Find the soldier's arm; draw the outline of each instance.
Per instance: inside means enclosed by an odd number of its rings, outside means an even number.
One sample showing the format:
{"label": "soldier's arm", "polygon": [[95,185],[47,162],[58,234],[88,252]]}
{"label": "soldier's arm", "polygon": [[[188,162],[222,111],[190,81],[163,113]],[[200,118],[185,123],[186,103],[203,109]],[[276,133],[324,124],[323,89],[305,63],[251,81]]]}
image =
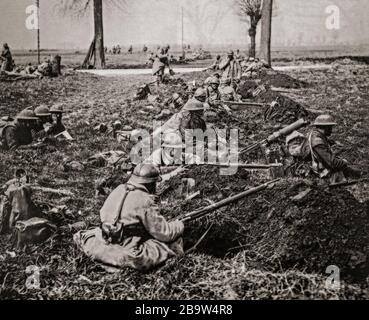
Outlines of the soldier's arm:
{"label": "soldier's arm", "polygon": [[321,161],[325,167],[333,171],[340,171],[346,168],[347,167],[347,163],[343,160],[339,159],[333,155],[333,154],[329,148],[329,147],[323,144],[321,144],[314,147],[314,151]]}
{"label": "soldier's arm", "polygon": [[142,222],[145,228],[156,240],[167,243],[171,243],[177,239],[183,234],[184,228],[183,223],[179,221],[167,222],[165,218],[161,215],[160,215],[158,206],[154,204],[153,203],[149,209],[146,212],[142,219]]}

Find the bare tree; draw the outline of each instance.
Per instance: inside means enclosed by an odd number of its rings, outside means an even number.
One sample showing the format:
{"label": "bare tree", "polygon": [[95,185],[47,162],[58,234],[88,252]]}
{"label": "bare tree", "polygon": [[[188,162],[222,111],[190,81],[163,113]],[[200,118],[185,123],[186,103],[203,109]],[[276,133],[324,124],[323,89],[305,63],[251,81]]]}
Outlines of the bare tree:
{"label": "bare tree", "polygon": [[244,21],[248,22],[249,29],[248,30],[248,34],[250,38],[251,45],[250,46],[249,56],[255,58],[256,52],[256,39],[257,27],[260,20],[262,16],[261,10],[262,4],[262,0],[236,0],[237,8],[238,13]]}
{"label": "bare tree", "polygon": [[[103,0],[62,0],[57,6],[66,14],[82,15],[86,13],[87,9],[93,6],[94,26],[94,46],[91,47],[94,53],[94,66],[99,69],[105,68],[104,36],[103,21]],[[113,6],[119,9],[125,10],[125,0],[105,0],[104,4],[111,7]],[[89,52],[88,56],[92,54]]]}
{"label": "bare tree", "polygon": [[180,0],[179,3],[183,6],[185,18],[189,20],[195,29],[199,44],[204,44],[211,43],[213,39],[216,29],[226,16],[228,12],[232,9],[230,5],[229,7],[227,1],[221,0],[204,0],[200,1],[196,0]]}

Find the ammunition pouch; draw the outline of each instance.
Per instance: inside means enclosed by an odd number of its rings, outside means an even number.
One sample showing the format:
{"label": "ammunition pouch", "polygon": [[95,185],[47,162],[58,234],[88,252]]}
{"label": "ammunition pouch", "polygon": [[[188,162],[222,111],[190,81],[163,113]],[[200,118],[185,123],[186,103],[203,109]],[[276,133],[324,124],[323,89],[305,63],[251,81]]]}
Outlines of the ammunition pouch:
{"label": "ammunition pouch", "polygon": [[126,226],[122,224],[118,223],[115,225],[104,223],[101,226],[103,238],[109,243],[114,244],[122,244],[123,241],[129,238],[136,237],[140,237],[140,243],[142,243],[152,238],[152,237],[147,231],[141,223],[137,223],[132,225]]}

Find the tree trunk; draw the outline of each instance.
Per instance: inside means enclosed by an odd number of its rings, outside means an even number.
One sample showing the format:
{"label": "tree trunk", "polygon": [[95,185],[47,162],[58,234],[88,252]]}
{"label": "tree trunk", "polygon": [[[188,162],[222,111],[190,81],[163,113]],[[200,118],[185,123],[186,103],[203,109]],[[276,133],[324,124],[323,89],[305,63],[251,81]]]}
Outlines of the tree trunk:
{"label": "tree trunk", "polygon": [[256,54],[256,28],[254,27],[250,27],[249,31],[248,31],[250,39],[250,44],[249,57],[255,58]]}
{"label": "tree trunk", "polygon": [[267,65],[271,66],[271,44],[272,22],[273,0],[263,0],[262,11],[262,21],[261,32],[260,55],[260,59],[266,60],[265,61],[269,64]]}
{"label": "tree trunk", "polygon": [[102,0],[94,0],[94,15],[95,37],[95,57],[94,62],[95,68],[100,69],[104,69],[105,67],[105,59],[104,44],[103,21],[103,9]]}

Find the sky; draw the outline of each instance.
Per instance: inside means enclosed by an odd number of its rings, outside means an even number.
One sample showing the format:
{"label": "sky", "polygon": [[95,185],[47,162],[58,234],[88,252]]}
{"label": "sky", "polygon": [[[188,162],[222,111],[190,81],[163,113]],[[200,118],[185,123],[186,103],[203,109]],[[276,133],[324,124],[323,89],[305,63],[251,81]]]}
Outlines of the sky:
{"label": "sky", "polygon": [[[234,0],[126,0],[127,4],[125,11],[107,5],[108,0],[104,0],[104,24],[105,42],[108,47],[118,43],[123,46],[148,44],[153,45],[165,43],[180,45],[181,41],[182,29],[181,8],[184,7],[184,42],[194,45],[212,46],[219,45],[224,46],[237,45],[241,47],[248,45],[247,25],[240,17],[237,12]],[[350,45],[369,44],[369,17],[369,0],[275,0],[275,11],[273,21],[273,46],[298,46],[342,44]],[[87,49],[93,37],[93,22],[92,11],[88,10],[83,17],[77,17],[69,13],[64,15],[55,7],[62,0],[41,0],[40,23],[41,44],[42,48],[69,49]],[[8,42],[12,49],[36,49],[36,31],[26,29],[26,21],[27,17],[26,8],[35,2],[32,0],[0,0],[0,42]],[[339,10],[339,24],[337,30],[330,30],[326,24],[332,12],[325,11],[332,5]]]}

